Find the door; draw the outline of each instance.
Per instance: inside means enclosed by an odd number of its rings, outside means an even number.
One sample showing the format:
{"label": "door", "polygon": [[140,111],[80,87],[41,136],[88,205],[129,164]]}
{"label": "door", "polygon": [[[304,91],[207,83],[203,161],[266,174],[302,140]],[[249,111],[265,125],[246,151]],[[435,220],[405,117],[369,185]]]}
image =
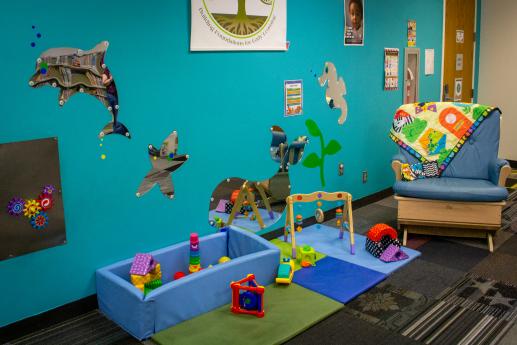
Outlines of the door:
{"label": "door", "polygon": [[473,98],[473,73],[474,53],[475,31],[475,12],[476,0],[446,0],[445,17],[445,22],[444,51],[443,55],[444,63],[442,93],[442,101],[472,102]]}
{"label": "door", "polygon": [[404,71],[404,104],[414,103],[418,103],[419,85],[419,74],[420,54],[420,50],[417,48],[405,48]]}

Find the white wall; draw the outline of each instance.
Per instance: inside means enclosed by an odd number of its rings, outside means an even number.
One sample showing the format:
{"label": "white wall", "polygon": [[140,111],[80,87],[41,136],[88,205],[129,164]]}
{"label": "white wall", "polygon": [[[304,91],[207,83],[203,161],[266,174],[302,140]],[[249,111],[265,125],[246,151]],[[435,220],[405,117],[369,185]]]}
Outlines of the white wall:
{"label": "white wall", "polygon": [[517,46],[516,42],[517,34],[517,23],[515,19],[517,12],[517,0],[482,0],[481,17],[480,61],[478,91],[478,103],[499,106],[503,114],[501,128],[500,157],[517,161]]}

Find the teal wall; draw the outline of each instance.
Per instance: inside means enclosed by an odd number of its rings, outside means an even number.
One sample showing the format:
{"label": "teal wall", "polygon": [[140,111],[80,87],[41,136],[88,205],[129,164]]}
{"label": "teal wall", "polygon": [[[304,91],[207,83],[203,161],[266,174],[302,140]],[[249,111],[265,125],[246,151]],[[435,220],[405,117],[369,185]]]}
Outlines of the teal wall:
{"label": "teal wall", "polygon": [[[95,293],[95,269],[132,256],[138,251],[149,251],[187,239],[190,232],[209,233],[214,231],[207,226],[207,209],[212,190],[224,177],[237,176],[253,179],[266,179],[274,174],[277,165],[269,158],[270,126],[276,124],[286,129],[289,141],[306,132],[304,121],[310,117],[317,122],[327,139],[336,138],[343,148],[339,154],[326,158],[327,191],[349,190],[356,199],[389,187],[393,180],[389,159],[396,150],[387,135],[395,109],[402,103],[402,91],[383,91],[383,47],[405,48],[407,19],[417,19],[417,47],[422,48],[420,100],[438,100],[440,92],[443,2],[439,0],[366,0],[365,47],[343,47],[343,0],[291,0],[288,4],[288,35],[291,45],[289,52],[189,53],[190,19],[189,1],[156,0],[135,5],[128,2],[92,0],[87,4],[72,1],[60,6],[58,2],[20,1],[3,3],[0,19],[2,82],[0,93],[1,123],[0,143],[54,136],[59,138],[62,183],[68,244],[0,262],[0,276],[4,278],[0,298],[0,326],[34,315]],[[116,80],[120,101],[120,120],[129,127],[133,136],[131,140],[116,136],[107,137],[103,151],[96,136],[109,119],[108,113],[98,101],[86,95],[76,95],[61,109],[57,103],[57,90],[50,88],[31,89],[28,84],[37,57],[43,50],[54,47],[73,47],[89,49],[102,40],[110,41],[106,61]],[[163,197],[156,188],[138,200],[134,193],[150,166],[146,150],[149,143],[159,146],[173,128],[179,132],[179,153],[188,153],[192,157],[174,176],[177,197],[172,201]],[[311,70],[320,73],[326,60],[332,61],[347,83],[348,121],[342,126],[337,125],[338,111],[331,111],[324,100],[324,90],[320,88]],[[283,117],[283,83],[284,79],[304,79],[305,115],[288,119]],[[307,169],[299,164],[291,169],[292,192],[310,192],[321,188],[317,169]],[[435,48],[435,75],[424,77],[423,48]],[[29,47],[35,36],[33,24],[43,36],[34,48]],[[318,140],[312,140],[306,152],[320,152]],[[337,176],[337,165],[341,160],[345,165],[345,176]],[[362,170],[369,170],[368,184],[361,184]],[[98,158],[104,151],[106,160]]]}

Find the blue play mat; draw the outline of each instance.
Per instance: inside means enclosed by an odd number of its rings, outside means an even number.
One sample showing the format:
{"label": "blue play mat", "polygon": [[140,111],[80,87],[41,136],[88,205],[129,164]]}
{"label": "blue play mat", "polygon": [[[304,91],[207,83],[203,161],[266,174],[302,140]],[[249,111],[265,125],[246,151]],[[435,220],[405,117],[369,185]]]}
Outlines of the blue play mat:
{"label": "blue play mat", "polygon": [[[386,263],[373,256],[365,248],[366,237],[358,234],[354,234],[356,252],[355,256],[350,254],[349,233],[345,231],[343,240],[338,239],[339,229],[319,224],[315,224],[305,228],[300,232],[296,232],[296,240],[298,247],[306,244],[311,246],[317,251],[332,257],[385,274],[389,274],[407,264],[412,260],[420,255],[420,252],[405,247],[400,248],[410,257],[408,259],[396,262]],[[290,242],[290,235],[287,240]],[[283,236],[279,238],[283,240]]]}
{"label": "blue play mat", "polygon": [[[316,224],[305,228],[300,233],[296,233],[297,246],[310,245],[317,251],[328,256],[316,262],[316,266],[297,270],[294,274],[293,282],[311,290],[326,296],[342,303],[346,303],[384,280],[389,274],[407,264],[412,260],[420,255],[420,252],[405,247],[401,248],[409,257],[408,259],[390,263],[386,263],[371,255],[365,248],[366,237],[355,233],[355,255],[350,254],[349,232],[345,232],[343,239],[339,240],[339,230],[325,225]],[[290,235],[287,240],[290,242]]]}
{"label": "blue play mat", "polygon": [[387,277],[387,275],[367,268],[327,256],[316,262],[316,266],[307,268],[302,268],[295,273],[292,281],[308,289],[316,292],[333,299],[342,303],[346,303],[362,293],[376,285]]}

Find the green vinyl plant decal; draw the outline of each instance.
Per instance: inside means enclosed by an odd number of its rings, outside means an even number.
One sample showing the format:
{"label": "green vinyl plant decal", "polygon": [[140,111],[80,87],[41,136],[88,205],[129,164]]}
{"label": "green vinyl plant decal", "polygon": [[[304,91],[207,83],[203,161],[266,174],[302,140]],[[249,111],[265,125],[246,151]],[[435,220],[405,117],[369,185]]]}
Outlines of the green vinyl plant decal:
{"label": "green vinyl plant decal", "polygon": [[320,178],[322,187],[325,187],[324,164],[325,156],[329,155],[333,155],[341,150],[341,145],[337,141],[333,139],[329,141],[326,146],[322,133],[315,121],[309,118],[305,123],[310,135],[314,137],[319,137],[321,146],[321,157],[314,153],[309,154],[306,158],[302,163],[304,167],[310,168],[314,168],[319,167],[320,171]]}

